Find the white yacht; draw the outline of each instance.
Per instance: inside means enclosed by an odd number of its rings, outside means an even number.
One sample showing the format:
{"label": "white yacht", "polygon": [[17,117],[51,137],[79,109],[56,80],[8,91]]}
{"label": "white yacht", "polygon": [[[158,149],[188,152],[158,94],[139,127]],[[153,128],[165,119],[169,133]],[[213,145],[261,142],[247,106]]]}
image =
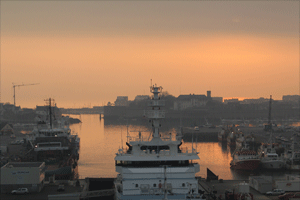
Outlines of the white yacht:
{"label": "white yacht", "polygon": [[200,159],[199,158],[195,149],[188,150],[181,147],[181,138],[169,136],[168,138],[162,138],[159,129],[160,125],[160,120],[165,117],[165,112],[160,109],[164,106],[164,102],[160,99],[159,94],[162,90],[162,87],[152,85],[149,90],[154,94],[148,105],[152,108],[147,112],[147,116],[152,124],[153,131],[152,136],[149,140],[145,140],[140,133],[138,138],[130,138],[126,144],[129,148],[119,150],[115,157],[116,171],[119,173],[115,182],[116,195],[116,199],[121,200],[145,200],[149,199],[153,200],[172,199],[203,199],[203,189],[198,183],[194,173],[200,172],[200,165],[192,160]]}

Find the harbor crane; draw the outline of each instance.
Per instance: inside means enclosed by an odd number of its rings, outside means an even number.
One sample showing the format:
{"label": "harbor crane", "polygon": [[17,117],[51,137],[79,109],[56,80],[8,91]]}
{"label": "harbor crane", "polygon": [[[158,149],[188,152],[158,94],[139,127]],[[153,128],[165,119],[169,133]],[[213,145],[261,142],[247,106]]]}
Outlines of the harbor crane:
{"label": "harbor crane", "polygon": [[34,85],[38,85],[39,83],[28,84],[14,85],[14,84],[13,82],[13,86],[14,94],[13,96],[14,100],[14,106],[16,106],[15,99],[15,89],[16,87],[27,86]]}

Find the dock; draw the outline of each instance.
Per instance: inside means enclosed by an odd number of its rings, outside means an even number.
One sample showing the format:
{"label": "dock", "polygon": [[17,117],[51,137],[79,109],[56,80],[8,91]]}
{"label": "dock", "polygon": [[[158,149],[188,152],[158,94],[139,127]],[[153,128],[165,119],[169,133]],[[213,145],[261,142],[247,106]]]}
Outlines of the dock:
{"label": "dock", "polygon": [[[56,199],[60,199],[59,197],[65,198],[66,196],[70,197],[74,197],[74,199],[91,198],[89,199],[98,198],[108,200],[114,200],[114,190],[110,188],[111,189],[102,188],[92,191],[88,191],[91,183],[88,182],[88,178],[84,179],[79,179],[80,184],[76,184],[77,181],[69,181],[65,183],[65,191],[61,192],[56,191],[58,186],[62,182],[50,183],[46,182],[43,190],[39,193],[33,193],[25,195],[0,194],[0,200],[25,200],[29,199],[36,200],[47,200],[55,198]],[[205,194],[208,200],[214,198],[210,194],[214,193],[217,198],[221,196],[223,200],[225,199],[225,190],[233,190],[237,191],[238,184],[244,182],[248,184],[249,180],[221,180],[223,179],[215,180],[208,180],[203,178],[197,177],[199,185],[205,189]],[[253,200],[268,200],[272,199],[276,200],[277,196],[267,196],[258,192],[254,189],[250,187],[250,191],[253,195]],[[92,185],[99,181],[105,183],[109,186],[113,184],[114,178],[98,178],[92,180]]]}
{"label": "dock", "polygon": [[186,142],[192,142],[192,139],[195,143],[195,141],[200,142],[213,142],[218,141],[218,134],[221,130],[221,128],[217,127],[212,128],[204,127],[200,127],[199,130],[195,130],[194,128],[190,127],[184,127],[183,130],[183,140]]}

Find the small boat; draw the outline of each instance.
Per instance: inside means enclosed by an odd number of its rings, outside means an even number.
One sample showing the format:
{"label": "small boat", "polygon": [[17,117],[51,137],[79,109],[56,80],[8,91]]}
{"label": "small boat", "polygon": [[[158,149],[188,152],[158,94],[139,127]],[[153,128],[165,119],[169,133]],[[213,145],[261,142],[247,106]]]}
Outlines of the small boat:
{"label": "small boat", "polygon": [[244,145],[242,149],[236,149],[233,154],[233,159],[230,164],[230,166],[232,169],[243,170],[251,170],[251,171],[255,170],[259,167],[260,163],[260,160],[258,156],[256,151],[251,150],[250,151],[248,146],[245,142]]}

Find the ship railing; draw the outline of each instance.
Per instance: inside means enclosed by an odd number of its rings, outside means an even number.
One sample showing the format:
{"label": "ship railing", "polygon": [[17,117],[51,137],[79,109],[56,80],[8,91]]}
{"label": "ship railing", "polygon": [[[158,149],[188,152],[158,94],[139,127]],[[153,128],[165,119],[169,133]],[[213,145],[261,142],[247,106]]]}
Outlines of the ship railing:
{"label": "ship railing", "polygon": [[117,151],[119,152],[115,154],[117,155],[121,155],[132,154],[128,152],[128,148],[121,148]]}
{"label": "ship railing", "polygon": [[149,138],[148,140],[149,137],[142,137],[144,136],[138,137],[128,136],[129,143],[130,142],[145,141],[149,141]]}
{"label": "ship railing", "polygon": [[196,149],[192,148],[192,149],[185,147],[181,147],[180,149],[180,153],[183,154],[196,154],[197,153]]}

